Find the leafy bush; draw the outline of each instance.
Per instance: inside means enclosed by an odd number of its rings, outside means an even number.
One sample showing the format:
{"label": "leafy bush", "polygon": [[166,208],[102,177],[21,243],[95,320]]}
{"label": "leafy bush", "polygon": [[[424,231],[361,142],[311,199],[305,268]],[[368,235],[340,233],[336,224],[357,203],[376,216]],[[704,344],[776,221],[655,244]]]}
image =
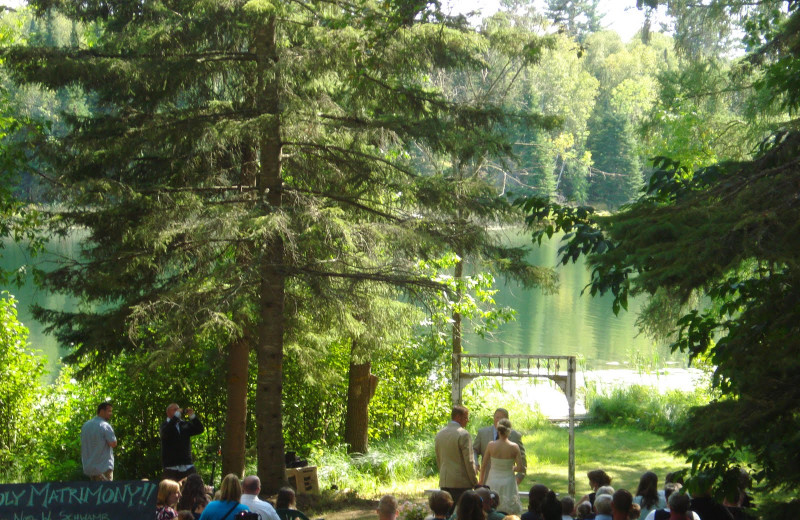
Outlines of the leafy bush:
{"label": "leafy bush", "polygon": [[662,434],[670,434],[685,418],[690,408],[708,403],[709,396],[705,388],[697,388],[690,392],[677,390],[673,390],[660,394],[654,388],[640,385],[613,388],[606,396],[592,391],[587,392],[586,400],[591,420],[598,423],[631,426]]}
{"label": "leafy bush", "polygon": [[0,294],[0,469],[0,478],[13,478],[25,472],[19,463],[20,457],[33,446],[32,435],[35,428],[35,407],[41,387],[41,378],[44,372],[42,358],[35,353],[28,350],[28,329],[17,319],[16,300],[7,292],[3,290]]}
{"label": "leafy bush", "polygon": [[348,455],[345,446],[312,449],[309,458],[309,464],[318,466],[318,475],[321,488],[336,487],[340,489],[357,489],[359,493],[374,494],[384,485],[392,483],[429,477],[437,473],[433,440],[433,434],[416,437],[384,440],[371,442],[369,454]]}

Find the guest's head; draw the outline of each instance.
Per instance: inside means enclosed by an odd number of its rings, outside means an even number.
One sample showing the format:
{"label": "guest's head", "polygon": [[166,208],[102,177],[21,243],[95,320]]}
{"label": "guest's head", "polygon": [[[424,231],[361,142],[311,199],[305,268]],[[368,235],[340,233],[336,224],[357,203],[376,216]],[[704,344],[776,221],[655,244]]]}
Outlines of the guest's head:
{"label": "guest's head", "polygon": [[562,510],[562,515],[572,516],[575,509],[575,502],[573,498],[569,496],[565,496],[560,499]]}
{"label": "guest's head", "polygon": [[295,491],[290,487],[283,487],[279,489],[277,494],[275,507],[278,509],[287,509],[294,508],[296,504],[296,498]]}
{"label": "guest's head", "polygon": [[652,508],[657,504],[659,499],[658,494],[658,477],[654,472],[648,471],[641,476],[638,487],[636,492],[636,496],[642,496],[641,505],[646,508]]}
{"label": "guest's head", "polygon": [[671,512],[673,512],[677,515],[686,515],[686,513],[689,509],[690,505],[690,499],[688,495],[683,493],[674,493],[670,495],[668,502],[669,506]]}
{"label": "guest's head", "polygon": [[180,485],[174,480],[165,479],[159,483],[157,495],[157,506],[167,506],[172,507],[176,505],[180,497]]}
{"label": "guest's head", "polygon": [[177,512],[177,520],[194,520],[194,516],[191,511],[186,510],[182,510]]}
{"label": "guest's head", "polygon": [[674,483],[682,485],[684,484],[683,477],[683,471],[676,471],[674,472],[670,472],[666,474],[665,479],[665,483]]}
{"label": "guest's head", "polygon": [[664,486],[664,491],[665,499],[668,499],[673,493],[681,488],[680,484],[669,482],[671,483],[666,483]]}
{"label": "guest's head", "polygon": [[597,489],[596,494],[597,495],[605,494],[614,496],[613,495],[615,491],[613,487],[609,485],[604,485]]}
{"label": "guest's head", "polygon": [[183,510],[193,510],[196,503],[208,501],[208,492],[200,474],[194,473],[187,476],[183,481],[181,492],[181,497],[178,503],[178,509]]}
{"label": "guest's head", "polygon": [[613,496],[612,507],[614,520],[627,520],[629,516],[630,510],[633,503],[633,497],[631,493],[624,489],[618,489]]}
{"label": "guest's head", "polygon": [[534,484],[529,491],[529,501],[528,510],[537,514],[541,514],[541,509],[546,497],[547,493],[549,490],[544,484]]}
{"label": "guest's head", "polygon": [[242,487],[238,476],[232,473],[225,476],[222,481],[220,488],[220,500],[225,501],[232,501],[239,502],[242,494]]}
{"label": "guest's head", "polygon": [[429,499],[429,506],[435,517],[447,517],[453,506],[453,499],[449,492],[441,490],[433,492]]}
{"label": "guest's head", "polygon": [[491,503],[491,509],[496,509],[499,505],[500,498],[498,493],[495,491],[490,489]]}
{"label": "guest's head", "polygon": [[591,488],[596,491],[599,487],[603,486],[610,485],[612,480],[610,476],[600,469],[596,469],[588,472],[587,475],[589,482]]}
{"label": "guest's head", "polygon": [[395,497],[391,495],[385,495],[380,499],[377,512],[379,520],[394,520],[397,516],[397,501]]}
{"label": "guest's head", "polygon": [[468,490],[462,494],[457,505],[456,512],[457,520],[485,520],[485,515],[482,500],[476,491]]}
{"label": "guest's head", "polygon": [[640,505],[636,503],[632,503],[629,510],[628,516],[628,520],[637,520],[640,518],[641,514],[641,507]]}
{"label": "guest's head", "polygon": [[260,493],[261,487],[260,480],[258,476],[254,475],[249,475],[244,478],[241,483],[242,487],[242,494],[257,495]]}
{"label": "guest's head", "polygon": [[469,419],[469,412],[467,408],[461,405],[457,405],[452,408],[451,415],[451,420],[459,423],[462,427],[466,427]]}
{"label": "guest's head", "polygon": [[612,496],[607,494],[598,494],[595,499],[594,503],[594,507],[597,514],[608,515],[612,515]]}
{"label": "guest's head", "polygon": [[492,498],[492,494],[489,488],[485,487],[480,487],[475,489],[475,491],[482,500],[482,505],[484,512],[488,513],[491,512],[493,504]]}
{"label": "guest's head", "polygon": [[549,490],[546,495],[542,507],[542,516],[543,520],[561,520],[562,513],[561,512],[561,503],[557,498],[555,492]]}
{"label": "guest's head", "polygon": [[588,501],[583,501],[577,505],[575,509],[576,513],[576,517],[581,520],[587,519],[591,516],[593,511],[592,504]]}

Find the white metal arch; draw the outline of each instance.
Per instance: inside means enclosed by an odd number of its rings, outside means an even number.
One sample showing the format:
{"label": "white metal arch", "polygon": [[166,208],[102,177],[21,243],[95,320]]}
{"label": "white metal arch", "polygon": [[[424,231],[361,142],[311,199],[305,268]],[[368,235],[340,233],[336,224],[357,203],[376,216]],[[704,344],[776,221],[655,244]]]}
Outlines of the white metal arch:
{"label": "white metal arch", "polygon": [[453,357],[453,376],[452,401],[454,405],[462,403],[462,394],[465,387],[473,380],[478,377],[531,378],[544,378],[552,380],[560,387],[566,396],[569,408],[569,429],[568,492],[571,496],[575,496],[575,453],[574,440],[576,372],[576,356],[551,356],[500,354],[471,354],[455,353]]}

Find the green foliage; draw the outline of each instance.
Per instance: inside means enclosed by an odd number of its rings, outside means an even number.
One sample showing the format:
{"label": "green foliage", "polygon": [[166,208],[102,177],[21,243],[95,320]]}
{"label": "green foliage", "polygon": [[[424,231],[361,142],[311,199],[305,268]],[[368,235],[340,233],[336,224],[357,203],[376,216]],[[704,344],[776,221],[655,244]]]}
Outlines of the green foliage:
{"label": "green foliage", "polygon": [[[601,218],[588,211],[581,217],[575,211],[528,201],[533,220],[548,220],[554,228],[577,226],[583,233],[568,236],[569,243],[562,249],[564,262],[574,254],[593,253],[592,292],[613,292],[615,309],[625,306],[627,294],[666,292],[670,299],[683,305],[700,291],[711,303],[702,309],[691,309],[675,322],[676,338],[672,348],[687,353],[691,359],[705,358],[714,366],[713,386],[722,396],[706,405],[692,409],[672,437],[672,449],[693,461],[694,485],[717,484],[720,493],[728,492],[733,481],[727,476],[744,460],[753,465],[764,489],[796,490],[800,484],[800,472],[797,467],[798,395],[800,367],[798,363],[798,250],[797,180],[800,175],[796,159],[800,151],[800,135],[793,120],[760,144],[752,159],[722,162],[696,169],[659,157],[645,194],[617,215]],[[797,4],[790,4],[786,13],[786,24],[777,31],[761,28],[769,43],[749,58],[754,64],[760,59],[766,83],[788,92],[795,88],[769,65],[799,59],[794,47],[781,46],[797,36],[789,29],[800,16]]]}
{"label": "green foliage", "polygon": [[329,446],[313,449],[309,454],[309,463],[317,466],[321,487],[336,486],[340,489],[356,489],[363,494],[373,494],[384,486],[404,481],[426,478],[436,474],[436,464],[432,432],[421,436],[405,436],[382,441],[372,441],[369,454],[350,455],[344,446]]}
{"label": "green foliage", "polygon": [[709,400],[708,390],[704,388],[696,388],[691,391],[671,390],[660,394],[652,388],[639,385],[633,385],[626,387],[616,387],[606,394],[599,393],[594,389],[589,389],[586,395],[586,404],[589,415],[593,423],[632,427],[665,435],[670,435],[684,422],[691,408],[707,404]]}
{"label": "green foliage", "polygon": [[23,474],[22,465],[18,463],[28,450],[36,447],[34,436],[38,424],[37,415],[38,396],[42,384],[41,380],[44,372],[43,363],[39,355],[29,350],[28,339],[28,329],[17,320],[16,300],[6,291],[1,291],[0,296],[0,465],[3,469],[0,474]]}

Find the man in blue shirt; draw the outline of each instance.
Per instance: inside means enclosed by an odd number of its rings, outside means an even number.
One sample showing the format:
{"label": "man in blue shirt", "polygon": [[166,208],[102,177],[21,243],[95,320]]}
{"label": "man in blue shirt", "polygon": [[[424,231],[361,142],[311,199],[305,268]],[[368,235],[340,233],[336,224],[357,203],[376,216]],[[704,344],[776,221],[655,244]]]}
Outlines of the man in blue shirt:
{"label": "man in blue shirt", "polygon": [[117,445],[117,440],[112,427],[108,422],[112,415],[113,408],[110,402],[104,402],[97,406],[97,415],[82,426],[81,433],[81,456],[84,473],[95,481],[113,481],[114,456],[113,450]]}

